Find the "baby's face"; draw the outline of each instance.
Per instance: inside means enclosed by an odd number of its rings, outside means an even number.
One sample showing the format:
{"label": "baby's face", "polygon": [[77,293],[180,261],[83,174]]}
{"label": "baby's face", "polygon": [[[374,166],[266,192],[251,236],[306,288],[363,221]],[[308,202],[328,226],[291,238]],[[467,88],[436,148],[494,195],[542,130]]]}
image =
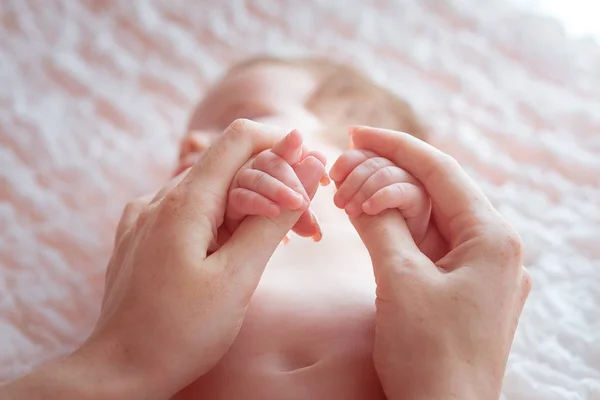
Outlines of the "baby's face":
{"label": "baby's face", "polygon": [[177,174],[194,164],[203,150],[237,118],[245,118],[281,127],[287,130],[297,129],[304,134],[318,131],[323,124],[305,105],[308,98],[315,89],[317,84],[315,78],[305,71],[291,66],[267,64],[244,68],[230,73],[209,91],[194,113],[188,127],[188,134],[182,142],[179,164],[175,172]]}
{"label": "baby's face", "polygon": [[246,118],[282,127],[290,130],[296,128],[301,131],[308,132],[318,129],[321,125],[319,119],[307,109],[306,104],[307,99],[315,89],[317,83],[314,77],[301,69],[290,66],[268,64],[248,67],[231,73],[209,91],[194,114],[189,126],[190,131],[212,132],[219,135],[232,121],[238,118]]}

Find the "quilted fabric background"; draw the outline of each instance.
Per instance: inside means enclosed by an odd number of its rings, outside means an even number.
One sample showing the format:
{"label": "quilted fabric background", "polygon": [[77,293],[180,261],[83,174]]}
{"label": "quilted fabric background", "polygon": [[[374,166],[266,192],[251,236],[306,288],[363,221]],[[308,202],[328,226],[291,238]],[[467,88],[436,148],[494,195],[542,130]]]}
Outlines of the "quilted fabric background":
{"label": "quilted fabric background", "polygon": [[534,287],[520,325],[507,372],[504,390],[505,399],[600,399],[600,87],[600,47],[595,41],[569,38],[556,21],[532,15],[500,0],[397,1],[381,0],[343,2],[275,0],[131,1],[3,0],[0,7],[0,380],[9,380],[47,359],[69,351],[88,335],[97,316],[104,271],[112,246],[112,235],[124,203],[132,197],[157,189],[172,171],[186,119],[208,84],[232,62],[255,53],[331,55],[364,69],[381,82],[411,100],[434,131],[434,143],[460,160],[497,206],[520,231],[527,245],[526,263],[534,277]]}

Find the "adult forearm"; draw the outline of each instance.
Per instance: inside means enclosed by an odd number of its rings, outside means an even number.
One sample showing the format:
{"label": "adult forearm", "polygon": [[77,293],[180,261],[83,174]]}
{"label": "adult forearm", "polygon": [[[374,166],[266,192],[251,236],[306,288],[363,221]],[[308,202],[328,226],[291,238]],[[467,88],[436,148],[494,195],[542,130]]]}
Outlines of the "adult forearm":
{"label": "adult forearm", "polygon": [[390,390],[387,396],[388,400],[497,400],[499,395],[490,394],[490,392],[484,388],[479,387],[475,384],[467,382],[452,382],[454,383],[440,384],[420,387],[418,388],[413,387],[409,388],[396,388],[396,390]]}
{"label": "adult forearm", "polygon": [[396,369],[390,368],[386,372],[396,371],[391,374],[380,374],[381,383],[389,400],[496,400],[500,397],[501,379],[482,372],[475,368],[466,368],[458,362],[444,363],[441,358],[437,364],[418,365],[420,363],[412,363]]}
{"label": "adult forearm", "polygon": [[21,399],[75,398],[83,400],[108,399],[151,399],[169,396],[159,390],[155,382],[151,382],[140,370],[118,359],[113,352],[102,346],[86,345],[74,353],[62,359],[53,361],[42,366],[31,373],[4,386],[0,387],[0,399],[4,400]]}

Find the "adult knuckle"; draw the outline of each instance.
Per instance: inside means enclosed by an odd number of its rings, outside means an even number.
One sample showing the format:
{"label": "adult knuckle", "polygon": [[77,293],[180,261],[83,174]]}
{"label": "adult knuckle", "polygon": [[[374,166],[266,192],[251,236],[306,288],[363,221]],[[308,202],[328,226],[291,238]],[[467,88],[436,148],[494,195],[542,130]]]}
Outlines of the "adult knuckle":
{"label": "adult knuckle", "polygon": [[239,118],[232,121],[225,131],[225,135],[229,138],[234,141],[241,140],[247,136],[248,130],[248,125],[251,121],[247,119]]}
{"label": "adult knuckle", "polygon": [[[422,272],[423,265],[417,261],[415,257],[396,257],[392,260],[386,260],[392,268],[386,268],[385,276],[381,278],[390,281],[385,284],[391,284],[392,287],[396,287],[400,289],[410,286],[414,286],[418,284],[422,284],[424,282],[425,278]],[[379,283],[383,284],[383,282],[379,282]]]}
{"label": "adult knuckle", "polygon": [[440,153],[435,161],[431,167],[428,176],[426,180],[434,181],[442,179],[447,176],[456,174],[461,169],[460,165],[457,160],[453,157],[449,155],[444,153]]}
{"label": "adult knuckle", "polygon": [[400,270],[405,271],[411,271],[416,269],[419,268],[419,263],[412,257],[408,257],[404,256],[406,257],[401,257],[397,259],[396,260],[396,265]]}
{"label": "adult knuckle", "polygon": [[179,217],[181,213],[182,204],[185,202],[185,195],[184,191],[180,190],[173,190],[165,196],[159,205],[157,214],[157,219],[163,223],[167,222]]}
{"label": "adult knuckle", "polygon": [[521,258],[524,252],[524,243],[520,235],[516,231],[512,230],[507,233],[505,241],[505,245],[507,249],[510,253],[516,257]]}
{"label": "adult knuckle", "polygon": [[530,274],[528,270],[523,265],[522,270],[522,287],[521,285],[522,293],[522,304],[523,302],[524,304],[528,297],[532,287],[532,279]]}
{"label": "adult knuckle", "polygon": [[524,244],[522,239],[516,230],[506,222],[504,221],[492,228],[488,228],[485,230],[484,239],[488,250],[502,261],[499,263],[504,266],[513,267],[516,272],[517,268],[521,268],[524,251]]}
{"label": "adult knuckle", "polygon": [[522,258],[524,251],[524,244],[522,239],[516,230],[507,224],[506,224],[498,231],[499,242],[501,249],[507,256],[518,259]]}
{"label": "adult knuckle", "polygon": [[439,168],[443,171],[447,171],[452,172],[457,170],[461,168],[459,162],[453,157],[447,154],[443,153],[439,158],[438,164]]}

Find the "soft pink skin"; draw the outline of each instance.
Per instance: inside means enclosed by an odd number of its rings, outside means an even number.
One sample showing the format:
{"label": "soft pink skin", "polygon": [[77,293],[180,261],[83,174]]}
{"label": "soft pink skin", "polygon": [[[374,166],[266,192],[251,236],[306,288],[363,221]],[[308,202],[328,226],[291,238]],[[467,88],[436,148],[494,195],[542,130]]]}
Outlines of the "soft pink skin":
{"label": "soft pink skin", "polygon": [[[282,209],[296,210],[304,206],[309,207],[309,196],[304,189],[295,172],[297,166],[307,163],[321,163],[324,168],[326,162],[324,156],[317,152],[311,151],[304,147],[302,136],[297,130],[293,130],[271,149],[262,152],[245,164],[235,176],[230,189],[225,217],[225,223],[232,231],[246,216],[255,215],[270,217],[276,217]],[[309,236],[318,241],[322,238],[318,222],[310,209],[300,217],[292,230],[301,236]]]}
{"label": "soft pink skin", "polygon": [[[205,117],[197,119],[181,162],[199,161],[183,181],[173,180],[148,203],[151,197],[132,202],[125,211],[116,236],[117,245],[107,273],[107,291],[97,328],[86,344],[63,362],[54,362],[0,391],[16,398],[164,398],[188,384],[175,398],[256,399],[404,399],[446,398],[477,399],[497,398],[516,323],[531,284],[522,264],[522,245],[515,231],[500,217],[482,193],[451,158],[406,134],[367,128],[353,129],[355,147],[376,154],[342,155],[332,173],[342,192],[334,201],[346,207],[351,219],[332,202],[336,188],[324,186],[309,205],[322,219],[324,238],[319,245],[302,239],[272,251],[303,214],[306,204],[295,211],[281,209],[276,217],[245,217],[226,237],[222,223],[233,179],[254,155],[277,146],[277,141],[240,136],[240,128],[254,124],[240,120],[221,139],[214,133],[223,131],[207,118],[219,114],[205,111]],[[301,114],[303,122],[311,116],[299,111],[311,79],[287,68],[255,70],[214,90],[208,97],[215,108],[232,100],[227,91],[272,107],[269,116],[290,131]],[[324,171],[320,158],[309,156],[292,169],[312,196]],[[405,218],[419,220],[427,203],[420,198],[423,189],[401,170],[418,179],[432,199],[432,217],[418,248],[414,237],[421,225],[407,226]],[[334,160],[345,150],[328,146],[325,136],[305,126],[306,142]],[[385,165],[371,181],[367,170],[373,159]],[[403,196],[392,201],[388,193],[400,190]],[[201,158],[194,154],[214,142]],[[263,135],[274,130],[263,125]],[[250,213],[239,209],[237,218]]]}
{"label": "soft pink skin", "polygon": [[408,173],[395,165],[390,161],[369,151],[353,149],[345,152],[335,163],[330,172],[331,177],[338,187],[334,200],[336,206],[345,210],[350,217],[357,217],[364,213],[371,215],[376,215],[388,209],[398,209],[404,217],[416,243],[420,244],[424,238],[429,222],[431,211],[431,201],[420,183]]}

